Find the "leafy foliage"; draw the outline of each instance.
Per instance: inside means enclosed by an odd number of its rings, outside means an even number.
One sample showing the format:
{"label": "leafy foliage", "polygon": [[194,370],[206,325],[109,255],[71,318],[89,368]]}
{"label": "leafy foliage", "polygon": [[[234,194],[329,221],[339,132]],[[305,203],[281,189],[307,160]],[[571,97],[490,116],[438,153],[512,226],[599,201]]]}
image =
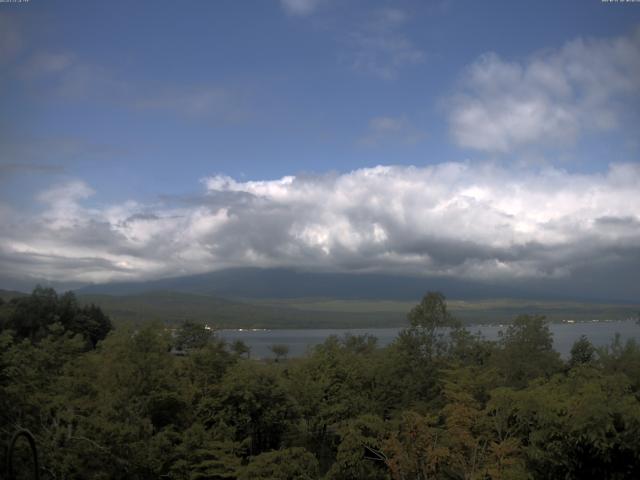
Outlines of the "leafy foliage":
{"label": "leafy foliage", "polygon": [[570,358],[568,363],[570,367],[575,367],[581,365],[589,364],[594,361],[596,352],[595,348],[587,338],[583,334],[573,345],[570,352]]}
{"label": "leafy foliage", "polygon": [[84,307],[80,307],[75,296],[71,291],[59,296],[53,289],[37,286],[30,296],[17,297],[0,306],[3,310],[0,316],[0,328],[13,330],[18,338],[26,338],[35,343],[48,335],[54,325],[59,324],[63,326],[66,331],[82,335],[89,346],[94,349],[98,342],[104,339],[112,328],[111,321],[100,308],[92,304]]}
{"label": "leafy foliage", "polygon": [[240,470],[237,480],[313,480],[318,478],[319,472],[318,463],[314,455],[302,448],[298,447],[266,452],[252,458],[247,466]]}
{"label": "leafy foliage", "polygon": [[177,349],[182,350],[190,350],[205,347],[213,337],[213,333],[210,327],[204,324],[187,320],[182,322],[182,323],[175,333],[174,344]]}
{"label": "leafy foliage", "polygon": [[507,329],[501,341],[501,349],[495,357],[495,365],[503,376],[506,384],[518,387],[525,387],[529,381],[542,376],[548,377],[557,372],[563,367],[559,354],[553,350],[553,338],[544,317],[536,316],[522,315],[517,317]]}
{"label": "leafy foliage", "polygon": [[[456,325],[441,294],[427,294],[410,315],[410,326],[389,346],[381,349],[372,336],[331,337],[303,358],[287,358],[281,351],[278,362],[249,359],[246,344],[227,345],[202,324],[187,322],[176,333],[154,322],[111,332],[108,319],[96,307],[79,307],[72,294],[57,295],[53,290],[39,288],[30,296],[0,303],[0,442],[5,444],[16,428],[27,428],[35,434],[42,462],[54,478],[201,479],[374,479],[574,479],[591,478],[614,479],[640,478],[640,346],[616,337],[608,348],[596,349],[584,338],[575,343],[567,363],[553,350],[551,334],[543,317],[521,316],[515,319],[498,342],[490,342]],[[382,460],[365,459],[364,446],[382,453]],[[0,448],[0,465],[6,464],[6,452]]]}

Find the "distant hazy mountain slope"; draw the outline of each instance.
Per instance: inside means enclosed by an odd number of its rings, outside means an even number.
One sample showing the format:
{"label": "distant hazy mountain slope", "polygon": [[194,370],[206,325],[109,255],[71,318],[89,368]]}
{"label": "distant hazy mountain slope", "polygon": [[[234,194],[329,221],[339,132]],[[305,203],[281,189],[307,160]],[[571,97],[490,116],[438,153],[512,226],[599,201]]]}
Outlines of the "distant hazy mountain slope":
{"label": "distant hazy mountain slope", "polygon": [[217,328],[339,328],[402,326],[406,323],[406,311],[402,309],[394,311],[372,308],[356,311],[339,311],[331,312],[293,308],[285,304],[273,305],[224,300],[216,297],[179,292],[161,291],[155,291],[137,294],[125,295],[79,294],[79,299],[82,304],[94,303],[98,305],[117,322],[136,322],[154,320],[166,323],[177,323],[187,319],[209,323]]}
{"label": "distant hazy mountain slope", "polygon": [[0,298],[5,301],[9,300],[12,298],[28,295],[25,293],[17,291],[0,289]]}
{"label": "distant hazy mountain slope", "polygon": [[87,286],[76,290],[80,293],[98,293],[119,295],[161,290],[210,295],[227,298],[322,298],[345,299],[383,299],[417,301],[428,290],[442,291],[448,298],[476,300],[502,298],[544,300],[570,300],[584,302],[614,302],[637,303],[640,298],[633,294],[635,286],[624,289],[614,289],[606,292],[592,288],[589,275],[585,275],[581,283],[565,278],[542,278],[519,283],[515,280],[499,283],[444,278],[375,274],[315,273],[281,269],[242,268],[223,270],[204,274],[163,279],[144,282],[129,282]]}
{"label": "distant hazy mountain slope", "polygon": [[[353,328],[390,327],[407,325],[406,314],[415,305],[415,301],[315,299],[257,299],[242,301],[230,301],[211,296],[169,291],[156,291],[126,295],[83,294],[79,296],[80,303],[97,303],[116,323],[154,320],[171,324],[187,319],[205,322],[217,328]],[[623,319],[636,315],[640,307],[636,305],[582,303],[522,300],[449,300],[449,307],[454,316],[467,323],[507,323],[521,313],[541,314],[554,321],[564,320]]]}
{"label": "distant hazy mountain slope", "polygon": [[453,298],[476,298],[521,297],[526,293],[514,288],[443,279],[373,274],[312,273],[281,269],[267,269],[247,268],[224,270],[205,274],[182,277],[169,278],[145,282],[132,282],[95,285],[78,289],[78,293],[96,293],[120,295],[162,290],[211,295],[233,298],[300,298],[383,299],[418,300],[427,290],[438,290]]}

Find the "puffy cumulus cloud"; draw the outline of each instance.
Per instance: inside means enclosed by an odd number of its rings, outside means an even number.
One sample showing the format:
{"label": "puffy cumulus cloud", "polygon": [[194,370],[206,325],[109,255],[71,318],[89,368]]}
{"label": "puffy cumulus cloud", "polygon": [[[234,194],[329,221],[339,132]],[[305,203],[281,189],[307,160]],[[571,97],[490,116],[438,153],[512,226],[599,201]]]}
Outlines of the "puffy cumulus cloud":
{"label": "puffy cumulus cloud", "polygon": [[514,170],[490,164],[448,163],[426,167],[382,166],[340,174],[287,177],[270,181],[239,181],[222,175],[203,179],[207,193],[190,201],[147,205],[134,202],[88,207],[86,203],[94,191],[81,181],[62,184],[39,195],[45,208],[29,218],[1,208],[0,267],[4,273],[56,280],[92,282],[156,277],[197,273],[235,266],[290,267],[328,271],[401,273],[490,280],[567,278],[579,271],[592,271],[592,266],[640,265],[640,164],[616,164],[600,174],[575,174],[556,169]]}
{"label": "puffy cumulus cloud", "polygon": [[509,62],[492,53],[485,54],[469,67],[463,79],[461,91],[450,100],[449,122],[452,134],[460,146],[491,152],[507,152],[521,146],[535,144],[572,144],[583,131],[605,131],[619,127],[621,115],[628,107],[628,101],[637,106],[640,92],[640,26],[629,35],[611,39],[578,39],[568,43],[558,50],[542,52],[525,62]]}
{"label": "puffy cumulus cloud", "polygon": [[75,181],[54,187],[41,193],[38,197],[39,201],[47,205],[45,215],[45,219],[49,220],[54,228],[67,227],[72,226],[77,222],[81,221],[85,217],[87,212],[79,205],[79,201],[87,198],[95,193],[90,187],[83,182],[79,181]]}

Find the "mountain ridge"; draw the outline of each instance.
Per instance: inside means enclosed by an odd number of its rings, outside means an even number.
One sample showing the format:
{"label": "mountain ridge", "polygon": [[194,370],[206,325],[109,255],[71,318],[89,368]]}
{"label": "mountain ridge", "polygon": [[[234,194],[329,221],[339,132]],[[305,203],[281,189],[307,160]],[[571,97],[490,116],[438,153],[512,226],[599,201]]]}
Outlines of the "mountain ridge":
{"label": "mountain ridge", "polygon": [[476,300],[502,298],[544,300],[564,300],[597,303],[636,303],[637,299],[624,296],[612,297],[608,295],[595,296],[582,292],[577,287],[573,293],[559,293],[554,286],[558,281],[542,280],[536,284],[520,284],[515,281],[504,283],[495,283],[439,277],[426,277],[369,273],[346,273],[312,272],[280,268],[265,269],[259,268],[238,268],[193,275],[169,277],[155,280],[130,282],[117,282],[90,285],[75,289],[78,294],[98,293],[120,295],[164,290],[209,295],[225,298],[318,298],[419,300],[426,291],[441,291],[449,298]]}

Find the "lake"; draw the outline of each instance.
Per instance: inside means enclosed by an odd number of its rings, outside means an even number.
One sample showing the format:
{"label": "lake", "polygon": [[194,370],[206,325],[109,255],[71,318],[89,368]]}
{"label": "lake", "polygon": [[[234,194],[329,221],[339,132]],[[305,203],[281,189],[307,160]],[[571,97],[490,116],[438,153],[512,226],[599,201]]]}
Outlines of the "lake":
{"label": "lake", "polygon": [[[314,346],[324,342],[329,336],[334,335],[342,336],[348,333],[354,335],[361,335],[368,334],[377,337],[379,346],[386,346],[394,340],[401,328],[360,328],[356,329],[284,329],[262,330],[219,330],[218,335],[226,341],[243,340],[251,349],[251,357],[256,358],[262,358],[274,356],[268,348],[275,344],[283,344],[289,346],[289,357],[303,356]],[[616,333],[620,334],[623,341],[633,338],[640,342],[640,326],[633,320],[626,321],[559,323],[550,325],[554,340],[554,348],[564,357],[568,357],[572,345],[581,335],[585,335],[595,346],[602,346],[610,344]],[[475,325],[466,327],[473,333],[480,332],[486,339],[493,340],[498,339],[498,332],[506,330],[507,325]]]}

